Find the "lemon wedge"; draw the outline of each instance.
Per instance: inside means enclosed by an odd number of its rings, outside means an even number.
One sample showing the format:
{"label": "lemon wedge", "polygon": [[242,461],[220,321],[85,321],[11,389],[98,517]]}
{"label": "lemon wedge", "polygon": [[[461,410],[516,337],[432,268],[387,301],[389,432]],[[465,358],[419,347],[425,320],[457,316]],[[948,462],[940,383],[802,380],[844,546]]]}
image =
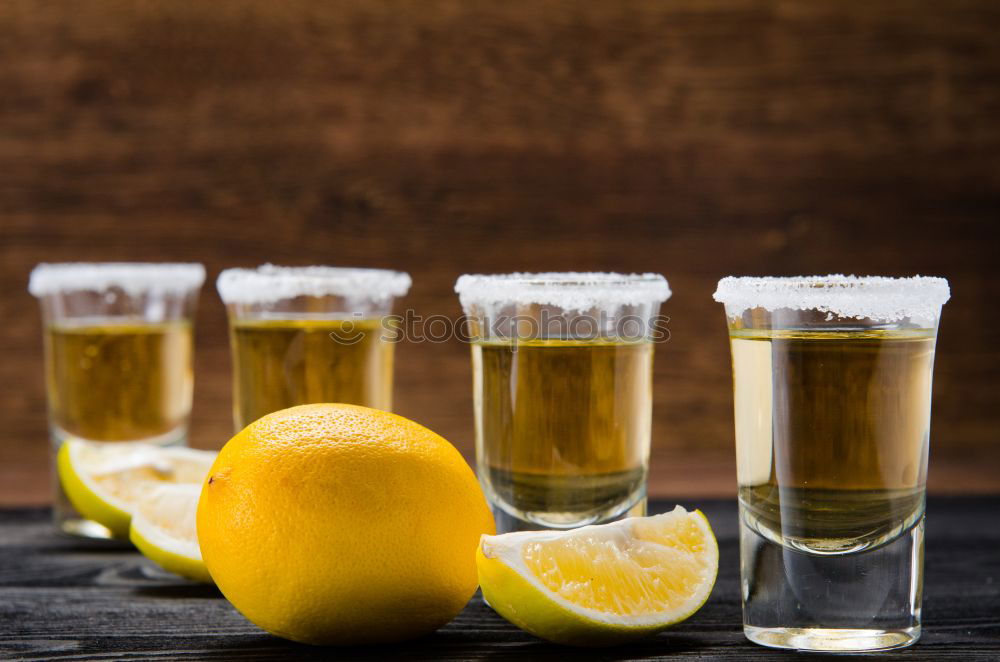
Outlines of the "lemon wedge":
{"label": "lemon wedge", "polygon": [[72,439],[62,445],[57,456],[57,470],[64,492],[73,506],[81,515],[106,527],[115,538],[128,538],[133,505],[154,485],[165,483],[201,484],[218,453],[179,447],[165,448],[143,443],[113,443],[101,444]]}
{"label": "lemon wedge", "polygon": [[212,583],[211,577],[202,560],[196,534],[196,513],[201,490],[201,484],[155,484],[138,500],[134,507],[129,536],[139,551],[168,571],[201,582]]}
{"label": "lemon wedge", "polygon": [[688,512],[680,506],[668,513],[568,531],[532,531],[482,537],[476,556],[483,597],[499,614],[518,627],[552,642],[580,646],[599,646],[627,642],[659,631],[690,617],[706,602],[714,585],[718,567],[718,546],[708,521],[700,511]]}

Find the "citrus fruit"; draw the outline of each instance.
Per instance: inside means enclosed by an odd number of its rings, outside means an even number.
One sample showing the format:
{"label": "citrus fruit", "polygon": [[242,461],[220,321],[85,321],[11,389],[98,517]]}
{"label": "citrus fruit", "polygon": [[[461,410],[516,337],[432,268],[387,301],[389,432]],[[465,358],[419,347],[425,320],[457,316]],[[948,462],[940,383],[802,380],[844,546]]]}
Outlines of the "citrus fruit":
{"label": "citrus fruit", "polygon": [[57,456],[57,471],[64,491],[71,504],[84,517],[102,524],[117,538],[127,538],[133,505],[151,486],[161,483],[178,483],[201,484],[217,453],[180,447],[163,447],[140,443],[93,443],[71,438],[62,444]]}
{"label": "citrus fruit", "polygon": [[415,422],[387,412],[346,404],[314,404],[290,408],[264,416],[233,437],[222,449],[204,485],[197,513],[198,538],[205,564],[220,590],[248,619],[269,632],[303,643],[339,645],[399,641],[431,632],[455,617],[476,590],[477,582],[475,551],[481,535],[494,533],[494,520],[473,472],[452,444]]}
{"label": "citrus fruit", "polygon": [[583,646],[608,645],[630,641],[656,632],[692,616],[706,601],[715,582],[718,565],[718,547],[708,521],[700,511],[688,512],[679,506],[670,513],[566,531],[517,532],[498,536],[484,536],[476,554],[483,596],[499,614],[522,629],[556,643]]}
{"label": "citrus fruit", "polygon": [[201,489],[201,484],[164,484],[154,484],[134,505],[129,535],[130,539],[141,552],[166,570],[197,581],[212,583],[211,578],[202,560],[196,534],[196,512]]}

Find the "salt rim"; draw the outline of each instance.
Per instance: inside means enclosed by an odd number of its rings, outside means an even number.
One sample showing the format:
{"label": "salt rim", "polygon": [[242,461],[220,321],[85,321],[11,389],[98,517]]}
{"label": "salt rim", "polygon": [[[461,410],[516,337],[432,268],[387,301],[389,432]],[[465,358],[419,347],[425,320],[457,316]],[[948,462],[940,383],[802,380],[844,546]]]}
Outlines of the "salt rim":
{"label": "salt rim", "polygon": [[646,304],[660,304],[672,295],[667,281],[662,275],[653,273],[627,274],[608,272],[550,272],[528,273],[517,272],[508,274],[469,274],[460,276],[454,286],[464,310],[468,313],[472,306],[488,307],[500,304],[541,305],[557,306],[567,310],[576,310]]}
{"label": "salt rim", "polygon": [[200,288],[205,280],[205,267],[199,263],[157,263],[123,262],[91,263],[76,262],[72,263],[40,263],[31,271],[28,289],[31,294],[38,297],[65,292],[82,291],[103,292],[113,287],[121,289],[129,296],[138,296],[148,292],[183,294]]}
{"label": "salt rim", "polygon": [[720,280],[713,299],[726,305],[727,314],[739,314],[748,309],[761,308],[771,311],[782,308],[797,310],[817,310],[845,318],[869,319],[892,322],[907,318],[937,320],[941,307],[950,297],[949,283],[945,278],[918,276],[899,278],[874,276],[860,277],[852,275],[833,274],[826,276],[771,277],[727,277]]}
{"label": "salt rim", "polygon": [[405,295],[413,282],[408,273],[389,270],[321,266],[289,267],[266,264],[253,269],[237,268],[223,270],[217,279],[217,288],[224,304],[263,304],[301,296],[341,296],[353,300],[366,299],[380,301]]}

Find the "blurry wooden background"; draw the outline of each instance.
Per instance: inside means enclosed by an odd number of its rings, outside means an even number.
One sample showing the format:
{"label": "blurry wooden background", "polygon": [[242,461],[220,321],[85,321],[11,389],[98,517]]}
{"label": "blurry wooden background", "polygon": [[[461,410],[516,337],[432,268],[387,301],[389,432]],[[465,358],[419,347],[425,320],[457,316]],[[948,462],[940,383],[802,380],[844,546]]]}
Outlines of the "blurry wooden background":
{"label": "blurry wooden background", "polygon": [[[729,359],[722,308],[710,299],[718,277],[730,274],[878,273],[946,275],[955,293],[944,311],[936,372],[930,482],[939,492],[1000,490],[1000,363],[1000,280],[994,275],[1000,207],[1000,4],[994,0],[960,1],[549,0],[291,1],[96,0],[83,3],[5,0],[0,12],[0,504],[46,501],[47,452],[39,318],[26,286],[28,271],[40,260],[188,260],[205,262],[210,272],[198,316],[193,443],[218,448],[231,434],[229,363],[224,313],[213,284],[220,268],[265,262],[389,267],[410,271],[416,283],[404,304],[420,314],[460,314],[452,283],[463,272],[582,269],[663,272],[676,293],[664,308],[673,335],[657,354],[652,491],[663,496],[734,493]],[[438,430],[471,457],[472,419],[467,348],[454,342],[403,346],[398,353],[396,410]]]}

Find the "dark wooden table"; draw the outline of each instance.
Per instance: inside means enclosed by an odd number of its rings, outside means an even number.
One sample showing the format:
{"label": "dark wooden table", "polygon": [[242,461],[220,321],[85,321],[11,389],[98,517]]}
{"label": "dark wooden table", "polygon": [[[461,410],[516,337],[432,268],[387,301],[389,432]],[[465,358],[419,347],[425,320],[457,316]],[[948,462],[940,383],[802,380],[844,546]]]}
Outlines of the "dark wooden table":
{"label": "dark wooden table", "polygon": [[[53,533],[45,509],[0,510],[0,659],[300,659],[587,659],[618,660],[657,657],[750,660],[797,657],[795,653],[774,651],[750,644],[742,637],[739,597],[736,505],[728,500],[696,503],[709,516],[720,543],[720,572],[713,595],[703,609],[685,623],[638,645],[601,651],[578,651],[548,644],[514,628],[493,613],[477,595],[457,619],[434,634],[402,646],[333,650],[297,645],[263,633],[240,616],[214,588],[187,582],[158,569],[132,550],[119,544],[71,539]],[[887,654],[907,660],[1000,661],[1000,501],[1000,497],[930,498],[928,508],[923,639],[915,647]],[[654,503],[657,512],[669,504]]]}

